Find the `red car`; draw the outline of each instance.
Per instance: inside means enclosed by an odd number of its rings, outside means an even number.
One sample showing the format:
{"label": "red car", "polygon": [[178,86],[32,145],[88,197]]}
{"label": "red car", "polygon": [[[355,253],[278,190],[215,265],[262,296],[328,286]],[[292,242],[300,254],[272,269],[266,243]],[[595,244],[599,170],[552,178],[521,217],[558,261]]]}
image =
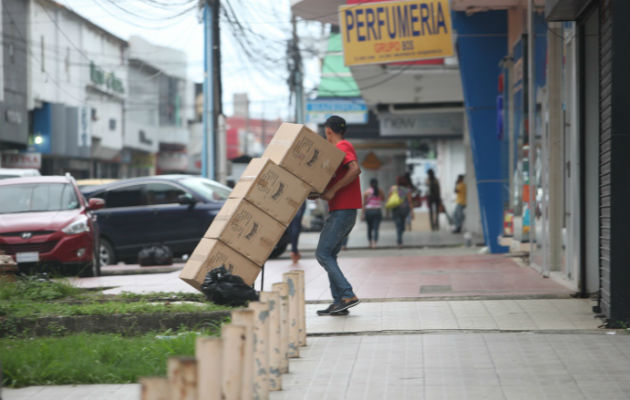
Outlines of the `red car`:
{"label": "red car", "polygon": [[88,203],[79,190],[73,178],[69,176],[41,176],[37,177],[0,179],[0,251],[13,256],[22,271],[51,271],[65,274],[69,273],[84,276],[93,276],[100,275],[100,265],[98,255],[98,233],[95,218],[90,211],[104,207],[104,200],[97,198],[91,198]]}

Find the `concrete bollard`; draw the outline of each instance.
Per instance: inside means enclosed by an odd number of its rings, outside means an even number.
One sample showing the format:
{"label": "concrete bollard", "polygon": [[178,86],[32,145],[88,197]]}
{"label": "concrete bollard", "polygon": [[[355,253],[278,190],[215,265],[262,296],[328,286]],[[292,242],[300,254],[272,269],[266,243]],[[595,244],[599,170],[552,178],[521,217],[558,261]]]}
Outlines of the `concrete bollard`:
{"label": "concrete bollard", "polygon": [[215,337],[199,337],[196,341],[195,352],[197,363],[197,386],[198,400],[221,400],[222,352],[222,339]]}
{"label": "concrete bollard", "polygon": [[282,390],[282,377],[280,369],[281,359],[281,332],[280,309],[280,296],[275,292],[260,292],[260,300],[267,303],[269,307],[269,330],[268,343],[269,356],[268,354],[269,366],[268,370],[269,376],[269,391],[275,391]]}
{"label": "concrete bollard", "polygon": [[195,358],[189,357],[170,357],[167,365],[168,373],[168,378],[170,389],[170,400],[197,400],[197,362]]}
{"label": "concrete bollard", "polygon": [[280,372],[284,374],[289,372],[288,349],[288,337],[289,333],[288,318],[288,284],[284,282],[273,283],[272,288],[274,292],[278,293],[280,300],[280,305],[279,309],[280,313],[281,334],[280,345]]}
{"label": "concrete bollard", "polygon": [[305,298],[305,274],[303,270],[295,270],[291,272],[296,274],[298,278],[297,293],[298,291],[298,342],[299,346],[307,346],[306,337],[306,321]]}
{"label": "concrete bollard", "polygon": [[294,272],[287,272],[283,274],[283,281],[288,284],[288,299],[289,304],[288,323],[289,327],[288,346],[288,358],[299,358],[299,313],[298,282],[298,275]]}
{"label": "concrete bollard", "polygon": [[231,316],[231,322],[235,324],[246,327],[245,336],[244,359],[242,378],[241,399],[253,399],[254,369],[255,366],[254,361],[254,320],[255,312],[250,309],[241,309],[232,311]]}
{"label": "concrete bollard", "polygon": [[254,394],[254,399],[259,399],[263,400],[269,398],[269,353],[268,349],[269,337],[269,307],[267,303],[263,302],[249,302],[249,309],[254,310],[254,342],[254,386],[253,390]]}
{"label": "concrete bollard", "polygon": [[139,382],[141,386],[141,400],[170,400],[170,391],[169,382],[168,378],[160,377],[149,377],[145,378],[141,378]]}
{"label": "concrete bollard", "polygon": [[222,325],[221,337],[223,342],[222,355],[222,382],[221,386],[222,394],[222,398],[226,400],[238,400],[242,399],[241,395],[242,383],[242,373],[244,362],[245,339],[246,331],[246,327],[231,323]]}

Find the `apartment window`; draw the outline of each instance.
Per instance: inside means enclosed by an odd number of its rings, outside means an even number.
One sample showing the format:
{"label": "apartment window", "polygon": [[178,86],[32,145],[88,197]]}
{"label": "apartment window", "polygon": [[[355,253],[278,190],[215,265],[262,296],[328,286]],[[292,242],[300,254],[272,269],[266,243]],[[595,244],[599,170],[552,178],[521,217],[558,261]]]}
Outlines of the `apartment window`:
{"label": "apartment window", "polygon": [[45,72],[45,42],[43,34],[41,37],[41,53],[40,58],[41,68],[41,72]]}
{"label": "apartment window", "polygon": [[109,120],[109,128],[112,132],[113,131],[116,129],[116,119],[113,119],[113,118]]}

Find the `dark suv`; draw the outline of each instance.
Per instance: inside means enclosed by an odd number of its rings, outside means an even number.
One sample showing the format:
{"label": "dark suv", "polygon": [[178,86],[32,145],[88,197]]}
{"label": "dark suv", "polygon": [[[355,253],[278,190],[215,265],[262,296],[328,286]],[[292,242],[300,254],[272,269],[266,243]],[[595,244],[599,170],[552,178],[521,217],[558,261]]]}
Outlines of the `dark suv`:
{"label": "dark suv", "polygon": [[[88,198],[101,198],[105,200],[106,207],[96,212],[100,229],[100,260],[102,265],[114,264],[118,262],[135,263],[139,251],[144,247],[151,244],[162,244],[168,246],[176,257],[186,254],[190,255],[204,234],[231,192],[230,188],[219,183],[199,176],[181,175],[163,175],[128,179],[100,186],[84,189],[84,195]],[[280,253],[287,247],[285,243]]]}

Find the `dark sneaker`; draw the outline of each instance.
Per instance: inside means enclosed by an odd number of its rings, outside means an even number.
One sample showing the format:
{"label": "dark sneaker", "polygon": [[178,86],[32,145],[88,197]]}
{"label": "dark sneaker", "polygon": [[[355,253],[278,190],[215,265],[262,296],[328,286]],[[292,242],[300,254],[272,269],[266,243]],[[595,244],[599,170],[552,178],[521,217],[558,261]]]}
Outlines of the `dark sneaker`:
{"label": "dark sneaker", "polygon": [[361,301],[355,296],[351,298],[342,298],[340,302],[332,304],[329,311],[332,314],[336,314],[340,312],[345,311],[349,308],[355,306]]}
{"label": "dark sneaker", "polygon": [[317,314],[320,316],[328,316],[326,315],[335,316],[341,316],[348,315],[349,311],[346,309],[335,312],[332,311],[335,304],[331,304],[328,308],[321,310],[317,310]]}

